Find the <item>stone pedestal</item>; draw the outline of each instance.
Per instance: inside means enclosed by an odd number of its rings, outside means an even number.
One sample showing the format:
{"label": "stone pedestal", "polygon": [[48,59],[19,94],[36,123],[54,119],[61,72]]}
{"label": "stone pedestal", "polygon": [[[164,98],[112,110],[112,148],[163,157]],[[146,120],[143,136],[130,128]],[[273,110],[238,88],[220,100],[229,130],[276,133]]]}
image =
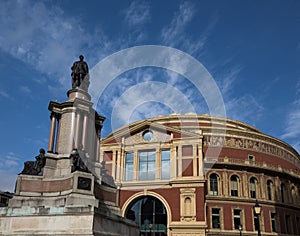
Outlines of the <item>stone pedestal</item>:
{"label": "stone pedestal", "polygon": [[19,174],[17,181],[14,197],[9,202],[9,206],[5,208],[0,208],[0,235],[18,235],[22,236],[37,235],[78,235],[82,236],[95,235],[138,235],[138,228],[134,223],[122,218],[117,200],[117,190],[112,187],[101,185],[101,174],[98,154],[100,133],[103,122],[105,118],[99,115],[93,110],[90,95],[82,89],[76,88],[68,91],[68,101],[62,103],[50,101],[49,108],[51,115],[50,132],[48,146],[48,151],[45,156],[46,162],[41,176],[33,173]]}

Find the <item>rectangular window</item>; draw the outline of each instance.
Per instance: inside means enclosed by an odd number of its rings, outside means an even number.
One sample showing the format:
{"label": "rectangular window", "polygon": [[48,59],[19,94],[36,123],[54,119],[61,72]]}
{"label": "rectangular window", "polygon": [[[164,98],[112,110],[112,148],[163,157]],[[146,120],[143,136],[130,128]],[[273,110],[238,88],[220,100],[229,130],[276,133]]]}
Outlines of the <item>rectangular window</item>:
{"label": "rectangular window", "polygon": [[291,224],[290,219],[291,221],[290,215],[285,215],[286,230],[286,233],[289,234],[291,233]]}
{"label": "rectangular window", "polygon": [[234,229],[237,229],[238,231],[240,224],[241,226],[241,210],[237,209],[234,209]]}
{"label": "rectangular window", "polygon": [[218,208],[212,208],[212,219],[211,217],[212,223],[212,228],[220,228],[220,209]]}
{"label": "rectangular window", "polygon": [[155,179],[156,165],[156,154],[155,150],[151,151],[140,151],[139,154],[139,180],[153,180]]}
{"label": "rectangular window", "polygon": [[250,164],[253,164],[254,162],[254,156],[252,155],[248,155],[248,159]]}
{"label": "rectangular window", "polygon": [[169,179],[170,177],[170,150],[162,150],[161,155],[161,179]]}
{"label": "rectangular window", "polygon": [[276,225],[276,213],[271,213],[271,222],[272,232],[277,232]]}
{"label": "rectangular window", "polygon": [[134,172],[134,153],[132,152],[130,153],[126,153],[125,171],[125,179],[126,181],[130,181],[133,180]]}
{"label": "rectangular window", "polygon": [[297,232],[299,236],[300,234],[300,217],[296,217],[296,218]]}

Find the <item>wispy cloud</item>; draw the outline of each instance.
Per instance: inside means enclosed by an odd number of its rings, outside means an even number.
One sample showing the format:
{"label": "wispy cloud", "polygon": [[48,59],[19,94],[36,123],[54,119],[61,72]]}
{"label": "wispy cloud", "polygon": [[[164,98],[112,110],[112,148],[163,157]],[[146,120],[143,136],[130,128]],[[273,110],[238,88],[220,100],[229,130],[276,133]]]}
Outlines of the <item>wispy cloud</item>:
{"label": "wispy cloud", "polygon": [[[101,31],[94,32],[94,34],[87,33],[79,17],[70,17],[65,15],[63,10],[56,6],[48,2],[26,0],[22,1],[2,1],[0,12],[0,24],[1,28],[0,35],[0,49],[6,52],[24,62],[30,65],[37,70],[49,76],[52,80],[57,81],[65,87],[69,87],[69,78],[70,71],[65,69],[70,67],[71,61],[78,56],[77,52],[86,53],[91,53],[94,57],[99,51],[99,42],[101,42],[101,46],[105,44],[101,35]],[[82,48],[86,48],[87,52],[82,52]],[[68,58],[64,55],[70,55]]]}
{"label": "wispy cloud", "polygon": [[27,86],[20,86],[20,88],[19,88],[21,92],[28,95],[29,94],[31,94],[31,91],[29,87]]}
{"label": "wispy cloud", "polygon": [[162,29],[161,34],[162,42],[167,45],[173,47],[177,47],[191,54],[199,53],[199,50],[203,49],[203,48],[214,28],[218,20],[217,15],[213,15],[210,21],[200,35],[196,38],[192,38],[187,32],[187,28],[189,24],[193,19],[196,12],[195,7],[191,2],[185,1],[180,5],[178,10],[175,14],[170,24],[166,26]]}
{"label": "wispy cloud", "polygon": [[179,10],[174,15],[174,17],[169,25],[164,28],[163,29],[161,33],[162,38],[164,42],[169,43],[175,43],[178,39],[177,37],[181,35],[185,30],[186,27],[193,17],[195,12],[193,6],[188,2],[184,2],[179,6]]}
{"label": "wispy cloud", "polygon": [[225,96],[229,96],[234,89],[234,84],[243,68],[241,65],[231,66],[227,65],[226,68],[228,68],[233,67],[223,73],[222,72],[222,76],[218,77],[219,87],[224,97]]}
{"label": "wispy cloud", "polygon": [[290,107],[292,107],[290,111],[287,115],[286,128],[285,126],[284,132],[281,136],[281,138],[285,139],[290,138],[298,138],[300,135],[300,99],[299,99],[294,102],[294,104]]}
{"label": "wispy cloud", "polygon": [[4,154],[0,154],[0,161],[1,159],[0,166],[0,180],[1,178],[0,185],[0,190],[5,191],[9,191],[13,192],[17,176],[16,173],[20,172],[23,166],[22,159],[19,155],[13,152],[11,152]]}
{"label": "wispy cloud", "polygon": [[150,7],[148,3],[144,1],[140,0],[136,1],[132,1],[127,9],[126,8],[123,12],[125,15],[125,20],[129,26],[136,27],[134,26],[139,26],[146,23],[150,21],[151,17],[150,12]]}
{"label": "wispy cloud", "polygon": [[15,173],[3,170],[0,169],[0,178],[1,180],[0,185],[0,189],[1,191],[5,191],[14,192],[14,187],[16,182],[17,176]]}
{"label": "wispy cloud", "polygon": [[262,114],[264,110],[264,107],[260,104],[259,103],[253,95],[249,94],[242,95],[244,96],[233,98],[229,98],[231,99],[225,102],[227,116],[230,118],[249,123],[251,123],[253,126],[256,121],[258,121]]}
{"label": "wispy cloud", "polygon": [[20,165],[21,161],[21,157],[16,154],[12,152],[10,152],[4,155],[1,155],[0,169],[4,169],[6,170],[18,168],[18,167],[23,165]]}
{"label": "wispy cloud", "polygon": [[1,96],[5,98],[10,98],[9,94],[5,91],[2,89],[0,89],[0,96]]}

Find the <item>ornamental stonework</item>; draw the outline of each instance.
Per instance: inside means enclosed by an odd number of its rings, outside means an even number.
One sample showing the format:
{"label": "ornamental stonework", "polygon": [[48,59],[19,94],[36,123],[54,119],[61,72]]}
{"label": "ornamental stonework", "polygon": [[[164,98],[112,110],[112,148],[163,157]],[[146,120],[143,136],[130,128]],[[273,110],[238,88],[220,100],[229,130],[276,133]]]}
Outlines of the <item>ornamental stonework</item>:
{"label": "ornamental stonework", "polygon": [[204,145],[204,146],[219,147],[224,147],[240,149],[245,149],[269,154],[280,157],[298,166],[300,166],[300,161],[295,158],[292,154],[281,147],[259,140],[254,140],[246,138],[227,136],[215,136],[205,135],[203,139]]}
{"label": "ornamental stonework", "polygon": [[171,137],[171,135],[166,133],[161,132],[156,130],[151,130],[152,134],[153,132],[153,138],[152,136],[151,140],[144,140],[143,133],[146,131],[142,131],[126,138],[125,139],[125,145],[130,145],[138,143],[149,142],[166,142],[170,141]]}

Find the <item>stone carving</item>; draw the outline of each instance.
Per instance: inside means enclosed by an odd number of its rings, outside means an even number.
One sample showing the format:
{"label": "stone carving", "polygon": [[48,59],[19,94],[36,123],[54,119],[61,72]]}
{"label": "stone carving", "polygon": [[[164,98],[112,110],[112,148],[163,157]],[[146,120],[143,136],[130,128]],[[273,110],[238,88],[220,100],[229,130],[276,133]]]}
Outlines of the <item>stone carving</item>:
{"label": "stone carving", "polygon": [[87,91],[89,84],[89,69],[87,63],[83,60],[84,58],[81,54],[79,57],[80,60],[73,63],[73,64],[71,68],[72,72],[71,74],[72,80],[72,88],[76,88],[79,87],[84,90]]}
{"label": "stone carving", "polygon": [[74,149],[69,157],[73,159],[72,164],[73,162],[73,165],[71,171],[71,172],[80,171],[88,173],[90,173],[90,172],[86,165],[82,159],[81,156],[85,155],[85,153],[80,150]]}
{"label": "stone carving", "polygon": [[41,153],[39,155],[35,157],[36,161],[28,161],[24,163],[24,168],[20,174],[29,175],[36,175],[41,176],[43,173],[43,169],[45,165],[46,161],[45,155],[45,151],[42,147],[39,152]]}
{"label": "stone carving", "polygon": [[271,140],[259,141],[255,140],[246,138],[232,137],[213,136],[205,135],[203,141],[204,139],[204,146],[205,146],[228,147],[240,149],[245,149],[262,152],[271,154],[285,159],[294,164],[298,166],[300,166],[300,162],[289,152],[283,149],[279,146],[269,143],[267,142]]}

